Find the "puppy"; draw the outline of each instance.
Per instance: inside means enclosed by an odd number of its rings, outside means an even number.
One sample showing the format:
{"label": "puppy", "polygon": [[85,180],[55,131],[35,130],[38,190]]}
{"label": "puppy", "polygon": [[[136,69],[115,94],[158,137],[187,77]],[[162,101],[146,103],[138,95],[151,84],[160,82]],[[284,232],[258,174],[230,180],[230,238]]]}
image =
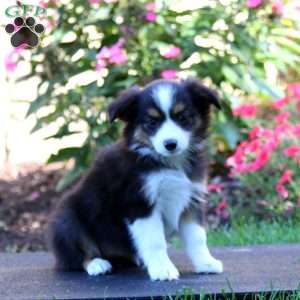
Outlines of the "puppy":
{"label": "puppy", "polygon": [[207,162],[206,144],[210,105],[220,108],[217,94],[192,78],[179,83],[165,80],[154,81],[142,89],[134,87],[124,92],[108,109],[110,121],[118,119],[125,121],[124,138],[112,145],[101,149],[91,169],[73,190],[64,196],[50,223],[50,242],[57,261],[57,267],[66,270],[84,270],[90,275],[104,274],[129,262],[144,266],[152,280],[173,280],[179,278],[179,272],[168,256],[167,249],[167,240],[174,232],[179,235],[192,262],[196,272],[219,273],[223,270],[222,263],[211,255],[207,246],[205,230],[202,225],[200,209],[206,190]]}

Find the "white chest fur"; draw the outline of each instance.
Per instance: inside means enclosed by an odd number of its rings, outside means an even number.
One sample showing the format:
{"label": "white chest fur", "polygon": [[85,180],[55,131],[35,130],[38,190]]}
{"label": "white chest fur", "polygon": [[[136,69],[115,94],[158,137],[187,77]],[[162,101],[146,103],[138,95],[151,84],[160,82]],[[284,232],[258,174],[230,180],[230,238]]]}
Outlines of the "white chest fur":
{"label": "white chest fur", "polygon": [[178,230],[179,221],[183,212],[190,204],[192,196],[194,197],[199,191],[203,191],[204,187],[199,183],[194,183],[181,171],[167,169],[148,174],[144,179],[144,191],[148,199],[162,215],[164,222],[167,228],[165,228],[167,232]]}

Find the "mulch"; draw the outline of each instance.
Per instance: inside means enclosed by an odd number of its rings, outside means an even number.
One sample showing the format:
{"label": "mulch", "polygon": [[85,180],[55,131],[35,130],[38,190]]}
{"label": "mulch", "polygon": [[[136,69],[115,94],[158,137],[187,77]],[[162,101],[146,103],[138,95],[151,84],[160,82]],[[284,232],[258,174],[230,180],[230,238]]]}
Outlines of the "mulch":
{"label": "mulch", "polygon": [[29,166],[21,168],[15,176],[11,176],[10,172],[0,176],[0,252],[10,252],[31,251],[46,250],[45,233],[47,224],[47,220],[52,208],[59,199],[60,194],[55,191],[55,187],[62,174],[61,169],[47,169],[43,167],[36,167]]}

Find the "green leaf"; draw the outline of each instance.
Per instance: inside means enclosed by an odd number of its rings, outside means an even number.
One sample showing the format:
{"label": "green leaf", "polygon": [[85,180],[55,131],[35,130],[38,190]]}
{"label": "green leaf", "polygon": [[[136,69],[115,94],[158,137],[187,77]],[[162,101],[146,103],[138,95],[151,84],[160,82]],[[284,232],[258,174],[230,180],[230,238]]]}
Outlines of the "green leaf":
{"label": "green leaf", "polygon": [[64,148],[59,150],[56,154],[52,154],[48,160],[47,163],[51,163],[65,161],[78,156],[80,155],[82,148],[80,147],[67,147],[69,148]]}
{"label": "green leaf", "polygon": [[216,126],[215,124],[217,133],[218,133],[222,136],[223,136],[225,141],[232,151],[235,148],[239,140],[239,136],[240,137],[238,126],[237,128],[232,122],[229,121],[225,123],[217,123]]}
{"label": "green leaf", "polygon": [[81,176],[84,171],[84,169],[80,167],[78,167],[69,171],[65,174],[61,180],[59,180],[58,185],[57,183],[56,189],[59,193],[60,192],[70,185],[72,183]]}
{"label": "green leaf", "polygon": [[79,131],[70,131],[69,128],[69,124],[65,124],[61,127],[60,127],[58,131],[53,135],[46,137],[45,140],[47,140],[53,138],[60,138],[74,134],[79,133],[81,132]]}

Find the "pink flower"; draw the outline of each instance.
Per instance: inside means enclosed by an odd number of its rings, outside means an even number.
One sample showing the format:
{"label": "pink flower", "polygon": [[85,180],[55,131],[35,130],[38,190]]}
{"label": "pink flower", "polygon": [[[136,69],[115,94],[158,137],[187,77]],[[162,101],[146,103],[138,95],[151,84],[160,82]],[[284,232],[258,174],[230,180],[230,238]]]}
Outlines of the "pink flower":
{"label": "pink flower", "polygon": [[88,0],[88,1],[90,5],[97,4],[98,4],[102,1],[100,0]]}
{"label": "pink flower", "polygon": [[282,1],[280,0],[274,0],[272,3],[272,10],[273,14],[280,15],[283,13],[284,5]]}
{"label": "pink flower", "polygon": [[262,3],[264,1],[260,0],[247,0],[246,4],[248,8],[255,8],[259,7]]}
{"label": "pink flower", "polygon": [[277,184],[276,185],[276,190],[278,194],[284,198],[287,198],[289,194],[287,189],[284,186],[285,183],[291,183],[292,179],[292,177],[291,179],[293,173],[292,170],[286,170],[282,175],[279,180]]}
{"label": "pink flower", "polygon": [[150,2],[146,4],[145,7],[147,11],[153,11],[151,12],[155,11],[156,7],[156,6],[155,2]]}
{"label": "pink flower", "polygon": [[292,95],[294,97],[298,99],[299,101],[300,99],[300,83],[292,83],[294,84],[289,84],[288,86],[288,90]]}
{"label": "pink flower", "polygon": [[279,99],[273,102],[272,105],[273,108],[280,109],[289,103],[290,99],[288,97],[284,97],[284,98]]}
{"label": "pink flower", "polygon": [[106,61],[102,59],[98,59],[97,62],[96,67],[96,71],[100,71],[105,68],[106,68],[107,64],[107,63]]}
{"label": "pink flower", "polygon": [[19,61],[20,54],[26,46],[24,44],[20,46],[16,48],[15,48],[7,55],[6,56],[4,60],[5,66],[6,69],[8,73],[13,73],[17,67],[18,59]]}
{"label": "pink flower", "polygon": [[151,22],[155,22],[157,17],[157,14],[155,12],[151,11],[150,11],[146,13],[144,17],[146,21]]}
{"label": "pink flower", "polygon": [[106,67],[107,67],[108,64],[119,65],[120,65],[124,64],[127,60],[127,55],[125,50],[123,47],[124,43],[124,39],[120,38],[115,44],[110,47],[103,47],[100,51],[96,56],[97,62],[96,66],[96,70],[99,71]]}
{"label": "pink flower", "polygon": [[160,75],[161,75],[162,78],[167,79],[173,79],[177,77],[177,71],[174,69],[165,69],[167,70],[163,70]]}
{"label": "pink flower", "polygon": [[215,192],[219,193],[222,189],[223,188],[223,184],[212,183],[208,185],[208,191],[211,192]]}
{"label": "pink flower", "polygon": [[285,156],[290,157],[296,157],[299,153],[300,155],[300,147],[296,145],[292,145],[290,146],[285,149],[284,150],[283,152]]}
{"label": "pink flower", "polygon": [[289,118],[291,114],[289,113],[291,112],[281,112],[283,113],[279,113],[276,117],[275,115],[275,121],[279,124],[285,123]]}
{"label": "pink flower", "polygon": [[250,117],[254,116],[256,114],[257,110],[257,109],[256,105],[252,104],[243,104],[233,110],[233,115],[237,116]]}
{"label": "pink flower", "polygon": [[226,199],[225,195],[220,203],[219,202],[216,208],[216,211],[219,212],[223,210],[227,207],[227,197]]}
{"label": "pink flower", "polygon": [[289,169],[285,171],[284,172],[280,178],[279,181],[280,184],[290,183],[292,180],[291,175],[292,177],[293,171]]}
{"label": "pink flower", "polygon": [[286,199],[284,198],[288,198],[289,194],[288,191],[283,185],[277,184],[276,186],[276,190],[279,195],[283,198]]}
{"label": "pink flower", "polygon": [[293,133],[298,137],[300,137],[300,123],[298,124],[296,124],[292,129]]}
{"label": "pink flower", "polygon": [[170,47],[164,51],[161,55],[162,55],[162,57],[169,59],[178,57],[181,53],[181,49],[180,48],[175,46],[172,46]]}

